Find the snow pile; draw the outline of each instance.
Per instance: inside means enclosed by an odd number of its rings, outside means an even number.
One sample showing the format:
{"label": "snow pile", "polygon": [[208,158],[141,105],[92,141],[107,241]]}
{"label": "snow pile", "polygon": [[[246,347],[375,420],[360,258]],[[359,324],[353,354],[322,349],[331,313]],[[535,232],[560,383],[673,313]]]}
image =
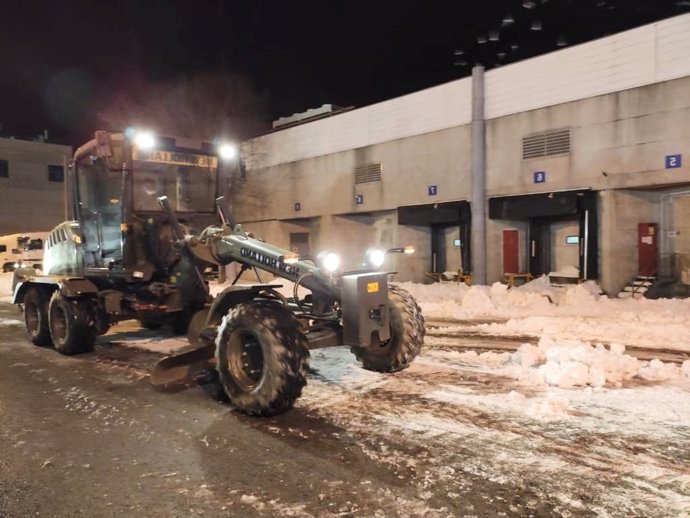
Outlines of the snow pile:
{"label": "snow pile", "polygon": [[0,327],[6,326],[10,326],[23,325],[23,322],[19,320],[15,319],[10,319],[0,318]]}
{"label": "snow pile", "polygon": [[447,332],[461,331],[496,336],[521,336],[546,337],[562,340],[573,338],[585,341],[658,349],[670,349],[690,352],[690,299],[611,299],[601,295],[599,285],[592,281],[570,286],[552,286],[545,275],[522,286],[509,289],[505,284],[496,283],[491,286],[473,286],[451,283],[424,285],[405,283],[399,284],[414,295],[421,307],[427,321],[442,320],[464,321],[459,329],[447,328]]}
{"label": "snow pile", "polygon": [[[508,363],[508,370],[510,374],[528,384],[557,386],[561,388],[619,386],[622,382],[636,378],[647,380],[664,381],[684,376],[690,377],[690,360],[686,360],[681,366],[656,360],[649,362],[641,361],[625,353],[625,345],[613,344],[608,348],[601,344],[592,345],[578,340],[555,340],[548,338],[541,338],[537,346],[523,344],[512,354]],[[490,368],[497,364],[492,356],[482,363]],[[481,363],[478,358],[474,365]]]}

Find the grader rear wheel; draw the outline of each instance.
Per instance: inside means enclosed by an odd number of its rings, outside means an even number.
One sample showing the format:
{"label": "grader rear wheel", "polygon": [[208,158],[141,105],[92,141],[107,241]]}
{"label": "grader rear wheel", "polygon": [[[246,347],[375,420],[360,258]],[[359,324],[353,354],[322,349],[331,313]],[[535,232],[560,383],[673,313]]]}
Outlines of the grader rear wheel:
{"label": "grader rear wheel", "polygon": [[48,314],[49,294],[42,290],[36,287],[30,287],[27,291],[24,300],[24,316],[26,329],[30,339],[33,344],[39,346],[51,346],[52,344],[48,320]]}
{"label": "grader rear wheel", "polygon": [[96,339],[97,333],[93,311],[92,301],[85,299],[68,299],[59,292],[55,292],[50,300],[49,309],[49,317],[50,335],[57,351],[66,355],[72,355],[87,352],[92,350]]}

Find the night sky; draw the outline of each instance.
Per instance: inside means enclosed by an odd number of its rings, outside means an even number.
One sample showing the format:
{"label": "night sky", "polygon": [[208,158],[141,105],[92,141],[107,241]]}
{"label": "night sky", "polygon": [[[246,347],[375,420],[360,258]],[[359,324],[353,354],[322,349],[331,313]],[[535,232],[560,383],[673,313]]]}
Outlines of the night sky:
{"label": "night sky", "polygon": [[557,43],[574,44],[689,11],[690,0],[514,0],[470,2],[375,1],[332,2],[247,0],[170,0],[108,1],[78,0],[13,2],[2,0],[0,40],[0,135],[31,138],[48,129],[50,141],[78,145],[100,128],[120,129],[137,124],[170,134],[241,139],[268,130],[272,119],[329,103],[344,107],[362,106],[466,76],[474,63],[482,63],[489,69],[559,48]]}

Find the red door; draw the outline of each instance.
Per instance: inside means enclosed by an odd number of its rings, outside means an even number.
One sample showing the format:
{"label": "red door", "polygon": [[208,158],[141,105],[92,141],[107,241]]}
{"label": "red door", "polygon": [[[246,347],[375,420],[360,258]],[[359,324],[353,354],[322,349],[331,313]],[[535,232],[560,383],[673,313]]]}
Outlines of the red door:
{"label": "red door", "polygon": [[658,225],[653,223],[638,223],[638,267],[640,276],[652,277],[656,277],[658,273],[658,252],[657,247]]}
{"label": "red door", "polygon": [[519,234],[518,230],[503,230],[503,273],[519,273]]}

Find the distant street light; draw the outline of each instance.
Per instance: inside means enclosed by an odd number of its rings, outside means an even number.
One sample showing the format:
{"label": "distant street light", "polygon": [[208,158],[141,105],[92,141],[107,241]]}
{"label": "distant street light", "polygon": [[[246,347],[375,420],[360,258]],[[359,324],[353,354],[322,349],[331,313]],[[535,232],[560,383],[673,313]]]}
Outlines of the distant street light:
{"label": "distant street light", "polygon": [[536,19],[532,21],[530,28],[530,30],[535,31],[541,31],[542,29],[542,24],[541,20],[537,19]]}
{"label": "distant street light", "polygon": [[502,22],[502,26],[506,27],[504,26],[512,25],[515,21],[512,15],[511,14],[507,14],[503,19]]}
{"label": "distant street light", "polygon": [[559,35],[557,42],[557,46],[559,47],[563,47],[567,45],[567,41],[564,35]]}

